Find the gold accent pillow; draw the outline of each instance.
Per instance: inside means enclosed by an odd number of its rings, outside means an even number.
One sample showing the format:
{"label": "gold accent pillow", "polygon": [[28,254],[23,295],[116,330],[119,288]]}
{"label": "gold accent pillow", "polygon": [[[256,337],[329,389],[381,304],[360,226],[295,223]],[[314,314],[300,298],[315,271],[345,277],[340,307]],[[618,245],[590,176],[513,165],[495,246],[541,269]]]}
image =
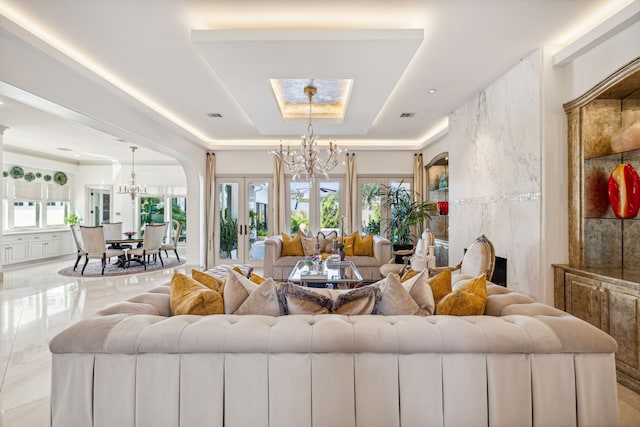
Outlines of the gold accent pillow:
{"label": "gold accent pillow", "polygon": [[349,236],[345,236],[343,239],[344,243],[344,251],[346,256],[354,256],[354,250],[355,240],[357,239],[358,233],[359,232],[354,232],[353,234]]}
{"label": "gold accent pillow", "polygon": [[292,238],[292,237],[285,233],[282,233],[282,252],[281,256],[304,256],[304,253],[301,241],[301,236],[302,235],[298,234]]}
{"label": "gold accent pillow", "polygon": [[478,315],[483,315],[485,310],[487,297],[486,274],[482,274],[446,296],[436,305],[436,314],[453,315],[457,316]]}
{"label": "gold accent pillow", "polygon": [[254,273],[251,273],[250,280],[250,281],[259,285],[266,281],[266,278],[265,278]]}
{"label": "gold accent pillow", "polygon": [[440,300],[450,293],[452,292],[451,277],[451,269],[446,269],[441,272],[427,281],[430,286],[433,294],[434,299],[436,306],[440,301]]}
{"label": "gold accent pillow", "polygon": [[404,282],[416,276],[419,272],[414,270],[411,268],[410,268],[405,271],[400,279],[401,282]]}
{"label": "gold accent pillow", "polygon": [[259,285],[251,281],[243,275],[233,271],[229,271],[225,283],[224,310],[225,314],[253,314],[275,316],[279,316],[281,312],[275,284],[273,279],[269,278]]}
{"label": "gold accent pillow", "polygon": [[360,236],[360,234],[356,232],[355,235],[353,255],[358,256],[374,256],[373,249],[373,234],[369,234],[365,236]]}
{"label": "gold accent pillow", "polygon": [[171,281],[170,298],[170,307],[172,315],[181,315],[192,314],[199,315],[224,314],[224,306],[223,299],[219,292],[213,290],[193,279],[176,271],[175,270]]}
{"label": "gold accent pillow", "polygon": [[202,284],[206,286],[210,289],[220,292],[224,284],[224,280],[218,278],[197,270],[192,269],[191,274],[193,279]]}

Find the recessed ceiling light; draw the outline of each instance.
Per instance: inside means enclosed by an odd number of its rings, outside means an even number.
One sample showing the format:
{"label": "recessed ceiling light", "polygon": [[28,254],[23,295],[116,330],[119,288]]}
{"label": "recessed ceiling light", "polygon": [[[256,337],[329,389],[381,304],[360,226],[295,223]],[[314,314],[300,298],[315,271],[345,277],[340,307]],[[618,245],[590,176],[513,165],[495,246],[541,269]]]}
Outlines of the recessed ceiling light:
{"label": "recessed ceiling light", "polygon": [[401,113],[400,117],[403,118],[409,118],[414,117],[415,113]]}
{"label": "recessed ceiling light", "polygon": [[222,118],[222,114],[218,113],[208,113],[207,116],[211,118]]}
{"label": "recessed ceiling light", "polygon": [[57,147],[56,149],[60,151],[70,152],[74,150],[71,149],[66,147]]}
{"label": "recessed ceiling light", "polygon": [[74,154],[73,156],[77,158],[81,157],[80,156],[79,154]]}
{"label": "recessed ceiling light", "polygon": [[435,94],[437,91],[437,89],[433,88],[431,89],[429,89],[428,92],[430,94]]}

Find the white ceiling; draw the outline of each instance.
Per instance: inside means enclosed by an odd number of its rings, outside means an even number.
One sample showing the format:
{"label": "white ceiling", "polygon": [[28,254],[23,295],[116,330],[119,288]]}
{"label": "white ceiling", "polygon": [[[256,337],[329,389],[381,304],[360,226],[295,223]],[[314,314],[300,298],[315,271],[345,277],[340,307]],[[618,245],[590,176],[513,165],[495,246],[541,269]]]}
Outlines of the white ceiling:
{"label": "white ceiling", "polygon": [[[280,140],[295,142],[307,127],[301,123],[284,123],[267,78],[354,78],[353,87],[343,124],[314,123],[317,135],[333,138],[351,147],[419,148],[446,116],[536,48],[567,45],[598,23],[624,5],[630,0],[308,0],[304,1],[228,0],[0,0],[0,12],[11,20],[31,23],[78,54],[85,56],[100,68],[91,70],[107,78],[114,76],[138,93],[141,102],[153,103],[158,115],[175,122],[209,150],[241,145],[255,146],[276,144]],[[0,123],[11,128],[4,136],[8,145],[88,162],[103,159],[127,159],[131,153],[112,143],[113,137],[38,111],[5,97],[5,105],[0,105]],[[418,30],[421,41],[413,37],[409,44],[364,40],[342,40],[334,35],[354,30]],[[165,156],[141,150],[141,161],[167,160]],[[276,31],[286,42],[266,36]],[[222,118],[209,118],[208,113],[221,113]],[[401,113],[416,113],[410,118],[400,118]],[[70,152],[59,151],[58,147],[71,148]]]}

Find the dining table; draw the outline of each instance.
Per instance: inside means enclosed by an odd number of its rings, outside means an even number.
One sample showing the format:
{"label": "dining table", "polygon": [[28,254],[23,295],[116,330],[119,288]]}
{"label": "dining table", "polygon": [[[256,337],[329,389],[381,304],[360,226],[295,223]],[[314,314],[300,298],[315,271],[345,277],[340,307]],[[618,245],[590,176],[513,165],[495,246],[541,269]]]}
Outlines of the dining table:
{"label": "dining table", "polygon": [[[129,256],[127,250],[135,246],[136,247],[140,247],[145,239],[142,238],[125,238],[121,239],[109,239],[105,240],[105,244],[115,249],[125,250],[125,255],[118,258],[118,267],[125,268],[131,260]],[[136,258],[132,259],[137,262],[142,263],[141,259]]]}

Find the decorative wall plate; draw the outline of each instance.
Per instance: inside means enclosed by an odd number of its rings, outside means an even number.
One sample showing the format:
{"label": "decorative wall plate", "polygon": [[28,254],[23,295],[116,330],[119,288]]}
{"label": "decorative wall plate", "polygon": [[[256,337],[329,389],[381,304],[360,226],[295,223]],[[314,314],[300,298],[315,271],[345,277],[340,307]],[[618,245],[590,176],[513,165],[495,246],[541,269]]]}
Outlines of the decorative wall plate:
{"label": "decorative wall plate", "polygon": [[10,173],[13,178],[16,179],[22,178],[24,175],[24,171],[21,167],[17,166],[15,166],[11,169]]}
{"label": "decorative wall plate", "polygon": [[9,176],[9,172],[7,171],[3,171],[3,177],[7,177]]}
{"label": "decorative wall plate", "polygon": [[51,175],[47,174],[48,175],[44,175],[43,179],[45,179],[43,180],[47,182],[51,181],[52,178]]}
{"label": "decorative wall plate", "polygon": [[25,174],[24,179],[28,182],[32,182],[36,177],[34,173],[32,172],[27,172],[29,173]]}
{"label": "decorative wall plate", "polygon": [[41,178],[42,176],[43,175],[39,172],[38,172],[35,174],[36,178]]}
{"label": "decorative wall plate", "polygon": [[60,185],[64,185],[66,184],[68,179],[67,175],[63,172],[57,171],[59,172],[55,172],[53,178],[54,182]]}

